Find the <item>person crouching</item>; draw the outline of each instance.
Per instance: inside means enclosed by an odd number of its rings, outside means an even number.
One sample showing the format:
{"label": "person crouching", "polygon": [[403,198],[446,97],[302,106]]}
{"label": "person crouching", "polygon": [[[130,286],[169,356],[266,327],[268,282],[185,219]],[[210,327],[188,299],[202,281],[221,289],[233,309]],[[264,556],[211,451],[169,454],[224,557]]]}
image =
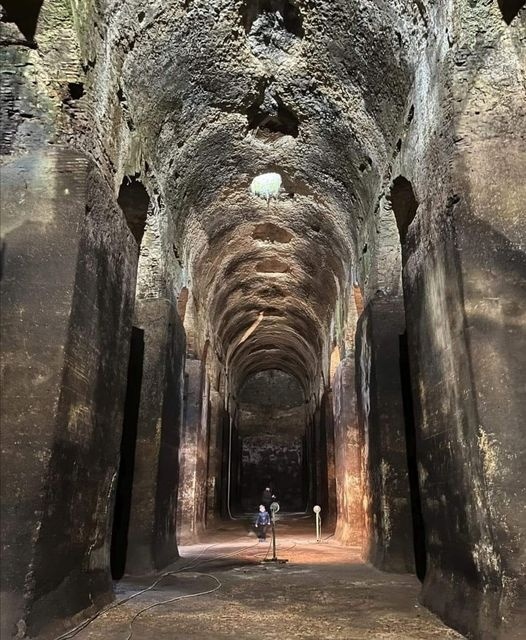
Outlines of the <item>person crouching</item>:
{"label": "person crouching", "polygon": [[267,529],[271,522],[269,513],[267,511],[264,505],[260,505],[256,520],[255,527],[257,531],[257,535],[260,541],[261,542],[265,542],[266,538]]}

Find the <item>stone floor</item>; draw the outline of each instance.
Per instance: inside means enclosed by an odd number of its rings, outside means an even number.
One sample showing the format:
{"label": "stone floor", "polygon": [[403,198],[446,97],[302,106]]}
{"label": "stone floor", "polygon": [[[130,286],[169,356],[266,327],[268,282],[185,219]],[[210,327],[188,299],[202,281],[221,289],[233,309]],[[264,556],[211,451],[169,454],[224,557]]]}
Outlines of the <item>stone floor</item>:
{"label": "stone floor", "polygon": [[[463,637],[444,625],[417,601],[419,583],[414,576],[382,573],[359,561],[356,549],[339,546],[329,535],[317,544],[309,521],[284,517],[278,525],[277,557],[288,563],[263,563],[263,559],[273,557],[270,542],[259,543],[244,520],[223,524],[201,544],[181,548],[182,558],[168,569],[177,573],[164,577],[154,588],[100,616],[74,637],[78,640],[218,640],[235,638],[239,640],[261,639],[372,640],[445,640]],[[156,578],[149,576],[138,579],[127,578],[116,585],[117,599],[124,599],[152,584]],[[134,619],[137,614],[148,606],[153,606]],[[209,594],[191,596],[213,590]]]}

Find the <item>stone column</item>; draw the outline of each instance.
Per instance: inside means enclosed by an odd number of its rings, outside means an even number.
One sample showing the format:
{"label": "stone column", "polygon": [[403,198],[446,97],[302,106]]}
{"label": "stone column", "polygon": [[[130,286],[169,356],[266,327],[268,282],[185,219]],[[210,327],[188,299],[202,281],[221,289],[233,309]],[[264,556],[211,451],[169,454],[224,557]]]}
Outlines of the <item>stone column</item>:
{"label": "stone column", "polygon": [[327,509],[327,501],[326,480],[324,460],[324,440],[322,432],[322,426],[321,409],[319,406],[315,409],[312,421],[312,462],[314,498],[314,504],[320,506],[326,513]]}
{"label": "stone column", "polygon": [[69,148],[55,147],[15,156],[4,165],[2,172],[2,364],[2,636],[10,637],[15,625],[33,635],[44,625],[111,598],[112,586],[109,565],[112,507],[121,432],[138,248],[110,191],[94,165],[85,156]]}
{"label": "stone column", "polygon": [[142,574],[167,565],[177,557],[176,530],[178,479],[178,454],[182,409],[183,373],[185,350],[185,333],[174,304],[165,299],[150,298],[137,300],[135,312],[137,326],[144,330],[144,360],[138,424],[126,567],[126,573]]}
{"label": "stone column", "polygon": [[326,473],[322,476],[325,487],[326,498],[325,522],[332,525],[336,522],[337,516],[336,473],[335,466],[335,456],[334,423],[333,411],[332,390],[327,390],[323,397],[321,405],[321,429],[323,464]]}
{"label": "stone column", "polygon": [[317,502],[317,497],[316,482],[317,476],[314,452],[315,447],[314,438],[314,413],[307,419],[305,438],[305,453],[306,477],[308,482],[307,497],[307,510],[310,512],[312,508]]}
{"label": "stone column", "polygon": [[221,517],[226,519],[229,516],[228,511],[228,455],[230,431],[230,422],[232,418],[228,410],[225,410],[223,414],[222,431],[223,436],[222,438],[221,461],[221,475],[222,481],[220,489],[221,501],[220,507],[221,511]]}
{"label": "stone column", "polygon": [[219,392],[211,389],[210,396],[209,439],[208,463],[207,482],[208,482],[207,501],[207,524],[220,517],[221,469],[223,445],[223,428],[224,414],[223,401]]}
{"label": "stone column", "polygon": [[417,217],[409,229],[404,254],[404,283],[415,403],[422,504],[427,536],[428,568],[422,594],[423,602],[455,628],[474,637],[509,640],[522,637],[526,622],[526,580],[524,571],[526,518],[524,426],[526,411],[525,313],[526,305],[525,212],[526,190],[524,177],[526,113],[524,106],[522,26],[519,17],[508,27],[495,4],[473,8],[460,1],[452,4],[451,45],[441,67],[444,124],[433,126],[441,134],[429,140],[428,170]]}
{"label": "stone column", "polygon": [[184,417],[181,439],[180,456],[180,477],[178,515],[179,519],[178,534],[178,540],[180,544],[188,544],[197,541],[205,526],[204,518],[207,492],[206,474],[207,460],[206,418],[203,420],[203,368],[202,361],[197,359],[186,359],[186,383]]}
{"label": "stone column", "polygon": [[334,376],[333,389],[333,407],[334,419],[337,516],[336,536],[339,541],[345,544],[362,546],[363,528],[363,503],[361,473],[362,439],[360,431],[355,383],[355,367],[354,358],[346,357],[339,365]]}
{"label": "stone column", "polygon": [[[403,305],[391,299],[375,299],[367,305],[360,319],[357,335],[357,351],[359,356],[357,369],[360,373],[359,388],[362,396],[360,418],[366,452],[364,458],[364,490],[368,513],[365,517],[369,539],[365,541],[366,559],[382,570],[403,572],[414,570],[413,542],[405,433],[405,423],[400,375],[399,346],[399,337],[404,331],[405,326]],[[369,354],[367,363],[362,359],[365,351]]]}

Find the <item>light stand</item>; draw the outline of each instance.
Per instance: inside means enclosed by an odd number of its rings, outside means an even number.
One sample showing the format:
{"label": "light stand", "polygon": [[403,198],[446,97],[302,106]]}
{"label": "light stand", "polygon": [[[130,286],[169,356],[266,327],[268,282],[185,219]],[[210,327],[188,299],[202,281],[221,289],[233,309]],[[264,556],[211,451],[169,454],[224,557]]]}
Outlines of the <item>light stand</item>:
{"label": "light stand", "polygon": [[265,558],[262,562],[271,562],[283,564],[289,561],[287,559],[281,559],[277,558],[276,553],[276,545],[275,522],[275,514],[279,511],[280,507],[279,503],[274,502],[270,505],[271,517],[272,539],[273,556],[269,559]]}
{"label": "light stand", "polygon": [[321,515],[320,517],[321,507],[317,505],[315,506],[314,506],[313,510],[315,514],[316,534],[316,541],[317,543],[321,542]]}

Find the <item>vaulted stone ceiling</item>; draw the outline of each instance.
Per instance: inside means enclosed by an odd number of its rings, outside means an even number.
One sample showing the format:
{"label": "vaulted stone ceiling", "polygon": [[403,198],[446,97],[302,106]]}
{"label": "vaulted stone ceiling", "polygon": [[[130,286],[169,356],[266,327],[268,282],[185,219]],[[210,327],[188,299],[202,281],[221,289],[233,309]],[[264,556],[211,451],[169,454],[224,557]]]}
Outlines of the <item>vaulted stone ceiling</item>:
{"label": "vaulted stone ceiling", "polygon": [[[407,37],[424,24],[420,15],[405,11],[405,2],[327,3],[311,12],[303,2],[300,9],[288,0],[259,0],[255,2],[149,2],[108,3],[106,21],[123,48],[121,96],[157,178],[169,216],[175,221],[173,241],[188,267],[200,327],[205,328],[238,382],[257,369],[278,367],[300,377],[306,389],[313,388],[320,376],[320,354],[337,296],[349,280],[360,226],[369,213],[379,170],[394,147],[411,77],[406,51]],[[268,201],[251,193],[249,186],[256,175],[271,171],[281,174],[282,188],[278,198]],[[259,319],[259,324],[245,340],[242,335]]]}
{"label": "vaulted stone ceiling", "polygon": [[[44,626],[106,602],[113,588],[110,572],[150,572],[177,558],[177,538],[195,541],[243,498],[243,451],[271,451],[268,478],[277,471],[302,504],[317,504],[336,518],[335,540],[360,547],[363,560],[390,571],[416,571],[424,580],[421,601],[450,624],[475,638],[516,638],[524,617],[524,417],[524,232],[524,50],[526,19],[518,0],[0,0],[0,32],[3,50],[2,229],[3,362],[2,499],[7,543],[1,590],[9,597],[8,633],[34,635]],[[270,174],[281,190],[266,194],[261,176]],[[244,395],[254,380],[253,395],[271,398],[271,408]],[[257,502],[256,470],[252,487],[245,498]],[[295,387],[296,404],[280,402]]]}

